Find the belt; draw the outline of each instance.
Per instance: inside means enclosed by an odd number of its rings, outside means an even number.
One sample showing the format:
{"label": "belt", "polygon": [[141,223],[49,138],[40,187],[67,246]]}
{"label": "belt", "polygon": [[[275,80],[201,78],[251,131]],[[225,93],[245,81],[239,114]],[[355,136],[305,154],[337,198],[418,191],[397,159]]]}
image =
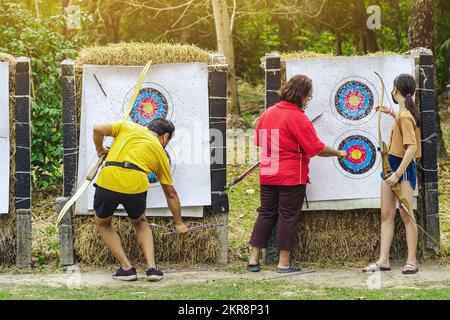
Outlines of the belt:
{"label": "belt", "polygon": [[146,173],[144,170],[133,164],[128,162],[117,162],[111,161],[105,163],[105,167],[112,166],[118,167],[135,170],[140,171]]}

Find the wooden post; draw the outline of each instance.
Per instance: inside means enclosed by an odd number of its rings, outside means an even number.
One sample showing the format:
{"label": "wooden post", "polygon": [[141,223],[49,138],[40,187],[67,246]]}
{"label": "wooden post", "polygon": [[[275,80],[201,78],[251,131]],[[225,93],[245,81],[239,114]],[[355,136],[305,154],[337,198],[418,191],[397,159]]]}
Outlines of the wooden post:
{"label": "wooden post", "polygon": [[[56,198],[57,210],[57,215],[64,205],[75,190],[77,175],[78,146],[77,141],[77,120],[76,97],[75,64],[72,60],[64,60],[62,64],[61,86],[62,90],[62,113],[63,135],[63,149],[64,181],[63,198]],[[73,207],[66,215],[58,226],[58,232],[60,243],[60,264],[64,266],[74,264],[75,260],[74,255],[73,221],[72,217],[73,213]]]}
{"label": "wooden post", "polygon": [[280,101],[279,92],[281,85],[281,56],[277,53],[268,53],[265,58],[265,109],[275,104]]}
{"label": "wooden post", "polygon": [[212,55],[212,65],[209,66],[209,114],[210,136],[211,160],[211,212],[217,216],[218,223],[223,225],[219,230],[219,250],[216,262],[220,264],[226,264],[228,260],[228,217],[229,207],[228,194],[224,190],[226,183],[226,139],[227,93],[227,84],[228,68],[225,57],[222,54]]}
{"label": "wooden post", "polygon": [[[423,222],[423,228],[438,242],[440,242],[439,209],[438,196],[438,173],[437,150],[438,143],[437,124],[437,115],[436,97],[434,79],[434,58],[431,50],[422,48],[411,51],[416,58],[416,79],[417,83],[416,100],[420,108],[422,123],[421,127],[422,151],[422,157],[419,162],[418,170],[419,186],[419,207],[421,210],[421,219]],[[424,244],[426,249],[434,249],[438,246],[430,237],[423,235]]]}
{"label": "wooden post", "polygon": [[[265,107],[266,109],[272,106],[280,101],[279,90],[281,86],[282,80],[282,73],[281,58],[278,53],[268,53],[265,57],[265,103]],[[268,248],[262,248],[262,259],[265,265],[270,264],[275,262],[277,258],[278,253],[276,237],[276,225],[268,242]]]}
{"label": "wooden post", "polygon": [[31,102],[30,95],[31,91],[30,78],[31,70],[30,63],[30,59],[25,57],[19,57],[16,61],[15,98],[15,133],[16,137],[15,156],[15,199],[16,221],[16,266],[19,268],[31,268],[32,258],[31,254],[32,250],[31,199],[31,118],[30,104]]}

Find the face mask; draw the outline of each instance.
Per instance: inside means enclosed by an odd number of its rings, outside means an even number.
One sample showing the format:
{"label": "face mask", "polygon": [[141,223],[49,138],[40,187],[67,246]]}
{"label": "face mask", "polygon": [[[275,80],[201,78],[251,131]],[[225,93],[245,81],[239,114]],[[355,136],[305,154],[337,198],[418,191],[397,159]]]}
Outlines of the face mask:
{"label": "face mask", "polygon": [[395,90],[391,92],[392,99],[396,105],[397,103],[398,105],[398,101],[395,99],[394,94]]}

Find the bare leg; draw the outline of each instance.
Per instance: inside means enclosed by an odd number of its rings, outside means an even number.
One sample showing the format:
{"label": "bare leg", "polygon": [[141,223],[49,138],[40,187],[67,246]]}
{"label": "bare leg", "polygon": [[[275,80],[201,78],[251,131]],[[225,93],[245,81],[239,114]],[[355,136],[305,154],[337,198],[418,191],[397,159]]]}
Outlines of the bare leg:
{"label": "bare leg", "polygon": [[259,259],[261,250],[262,249],[254,246],[252,246],[251,251],[249,262],[250,265],[257,265],[259,263]]}
{"label": "bare leg", "polygon": [[408,181],[401,181],[401,189],[403,194],[407,200],[409,205],[410,210],[410,214],[408,214],[401,209],[400,213],[405,226],[406,232],[406,236],[408,251],[407,264],[417,265],[417,260],[416,256],[418,237],[418,230],[415,219],[413,211],[413,197],[414,191]]}
{"label": "bare leg", "polygon": [[131,221],[132,224],[135,230],[138,242],[142,249],[147,263],[148,268],[156,268],[154,253],[154,244],[152,232],[147,222],[145,214],[142,214],[140,218]]}
{"label": "bare leg", "polygon": [[381,232],[380,255],[379,259],[377,262],[378,266],[383,267],[390,267],[389,256],[390,249],[394,234],[394,227],[396,208],[396,200],[395,196],[385,181],[383,180],[381,183]]}
{"label": "bare leg", "polygon": [[289,268],[290,266],[290,251],[286,250],[280,250],[279,255],[279,259],[278,268]]}
{"label": "bare leg", "polygon": [[112,225],[112,216],[107,218],[100,218],[95,215],[95,221],[97,230],[102,238],[103,239],[115,258],[117,259],[124,270],[129,270],[132,266],[125,253],[121,244],[120,239],[118,235]]}

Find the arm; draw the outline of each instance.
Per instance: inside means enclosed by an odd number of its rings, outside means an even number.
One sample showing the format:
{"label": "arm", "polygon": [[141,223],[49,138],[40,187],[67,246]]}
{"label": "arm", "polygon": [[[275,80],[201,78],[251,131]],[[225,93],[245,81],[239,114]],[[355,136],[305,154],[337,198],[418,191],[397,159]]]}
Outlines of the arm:
{"label": "arm", "polygon": [[177,193],[175,189],[172,185],[166,185],[162,184],[161,186],[162,186],[164,193],[166,197],[168,206],[174,218],[175,222],[175,226],[177,230],[180,234],[186,234],[188,231],[187,227],[184,224],[182,220],[181,213],[181,208],[179,198]]}
{"label": "arm", "polygon": [[311,122],[307,121],[308,122],[302,122],[302,125],[297,129],[296,136],[298,143],[308,156],[311,158],[317,155],[324,157],[329,157],[336,156],[344,158],[347,156],[346,152],[337,150],[325,145],[320,139],[317,135],[315,130]]}
{"label": "arm", "polygon": [[105,137],[107,136],[111,136],[112,134],[112,125],[110,124],[105,124],[103,125],[95,125],[94,127],[93,134],[93,138],[96,149],[99,156],[103,154],[107,154],[108,153],[108,149],[103,146],[103,142]]}
{"label": "arm", "polygon": [[334,156],[344,158],[348,155],[347,154],[346,152],[342,150],[338,150],[325,145],[325,146],[322,152],[318,154],[321,157],[332,157]]}

